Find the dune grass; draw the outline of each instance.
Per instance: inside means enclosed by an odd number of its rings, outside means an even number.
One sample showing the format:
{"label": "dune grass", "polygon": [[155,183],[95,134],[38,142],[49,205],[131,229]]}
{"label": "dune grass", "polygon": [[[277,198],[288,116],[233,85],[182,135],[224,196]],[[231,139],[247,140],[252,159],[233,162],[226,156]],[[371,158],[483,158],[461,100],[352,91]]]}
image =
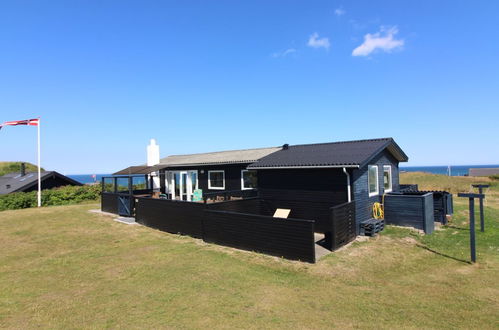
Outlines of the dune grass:
{"label": "dune grass", "polygon": [[[16,172],[20,172],[21,168],[21,163],[23,162],[14,162],[0,161],[0,176],[2,176],[9,173]],[[33,164],[25,162],[26,170],[28,172],[34,172],[38,170],[37,166]],[[40,170],[44,171],[43,169]]]}
{"label": "dune grass", "polygon": [[[89,209],[98,208],[98,204],[63,206],[0,212],[0,327],[5,328],[117,328],[332,328],[498,328],[499,288],[497,281],[499,274],[499,202],[489,202],[486,209],[487,225],[485,233],[477,232],[478,264],[469,264],[469,258],[466,202],[456,197],[456,214],[450,225],[426,237],[409,229],[390,226],[378,237],[354,243],[322,259],[315,265],[291,261],[204,243],[200,240],[165,233],[141,226],[130,226],[113,221],[110,217],[89,213]],[[494,195],[498,192],[496,187],[491,190]]]}

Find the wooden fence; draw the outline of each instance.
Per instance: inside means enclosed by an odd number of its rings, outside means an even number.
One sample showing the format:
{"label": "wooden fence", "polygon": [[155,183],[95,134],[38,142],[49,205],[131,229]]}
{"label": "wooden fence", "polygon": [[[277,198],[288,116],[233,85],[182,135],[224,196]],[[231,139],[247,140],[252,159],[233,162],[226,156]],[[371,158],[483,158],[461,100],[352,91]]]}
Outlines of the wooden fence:
{"label": "wooden fence", "polygon": [[137,222],[147,226],[171,233],[187,235],[197,238],[203,238],[203,216],[204,204],[182,201],[148,198],[136,198],[136,213],[135,218]]}
{"label": "wooden fence", "polygon": [[331,214],[331,224],[332,228],[331,237],[331,249],[334,250],[346,244],[355,239],[356,235],[356,220],[355,201],[352,201],[330,208]]}
{"label": "wooden fence", "polygon": [[433,193],[426,193],[422,195],[393,195],[389,194],[384,196],[384,208],[385,222],[388,224],[392,224],[404,226],[409,226],[424,230],[425,233],[430,234],[434,229],[434,212]]}
{"label": "wooden fence", "polygon": [[247,214],[225,211],[205,210],[204,229],[203,239],[207,242],[233,247],[241,249],[260,252],[285,258],[294,260],[298,260],[315,263],[314,221],[310,220],[273,218],[274,217],[252,214]]}
{"label": "wooden fence", "polygon": [[107,212],[115,214],[118,214],[118,196],[120,195],[113,193],[109,193],[103,192],[101,195],[101,209],[103,212]]}
{"label": "wooden fence", "polygon": [[209,204],[150,198],[136,198],[136,221],[144,225],[170,233],[187,235],[197,238],[201,238],[207,242],[284,257],[284,258],[315,263],[314,220],[272,218],[271,216],[258,214],[265,208],[265,204],[262,200],[254,198],[243,200],[238,200]]}

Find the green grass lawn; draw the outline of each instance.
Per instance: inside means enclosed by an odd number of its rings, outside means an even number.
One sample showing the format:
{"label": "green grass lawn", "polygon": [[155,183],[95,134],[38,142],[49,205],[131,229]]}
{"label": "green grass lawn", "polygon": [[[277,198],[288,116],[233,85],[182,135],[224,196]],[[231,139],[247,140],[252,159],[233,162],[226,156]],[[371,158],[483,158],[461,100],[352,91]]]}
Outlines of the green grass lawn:
{"label": "green grass lawn", "polygon": [[[499,189],[494,185],[486,208],[487,225],[485,233],[477,232],[478,264],[468,264],[469,256],[466,201],[455,198],[456,215],[450,225],[426,237],[408,229],[388,226],[382,235],[364,242],[356,242],[322,259],[313,265],[207,244],[193,238],[177,236],[140,226],[131,226],[115,222],[109,217],[87,212],[100,206],[91,204],[0,212],[0,328],[103,328],[330,328],[498,328],[499,321]],[[402,177],[404,184],[414,178]]]}

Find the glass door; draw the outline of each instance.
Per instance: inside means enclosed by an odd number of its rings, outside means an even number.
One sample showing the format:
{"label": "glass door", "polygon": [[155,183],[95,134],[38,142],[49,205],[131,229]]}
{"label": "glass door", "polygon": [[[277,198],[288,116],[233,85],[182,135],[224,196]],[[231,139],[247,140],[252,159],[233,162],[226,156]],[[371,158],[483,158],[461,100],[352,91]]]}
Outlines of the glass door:
{"label": "glass door", "polygon": [[196,170],[191,170],[187,171],[175,171],[171,172],[171,188],[172,199],[176,200],[180,200],[191,201],[194,190],[198,189],[198,175]]}

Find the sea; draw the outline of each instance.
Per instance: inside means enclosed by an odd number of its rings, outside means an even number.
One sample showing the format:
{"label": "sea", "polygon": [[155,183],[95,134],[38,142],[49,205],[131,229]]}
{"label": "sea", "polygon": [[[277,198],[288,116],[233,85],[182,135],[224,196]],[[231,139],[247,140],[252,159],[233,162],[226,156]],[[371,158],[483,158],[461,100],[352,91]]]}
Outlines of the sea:
{"label": "sea", "polygon": [[[449,166],[418,166],[420,167],[410,166],[408,167],[400,166],[400,171],[413,172],[425,172],[434,174],[438,174],[449,175]],[[494,165],[450,165],[450,176],[467,176],[470,168],[499,168],[499,164]]]}
{"label": "sea", "polygon": [[[407,167],[403,166],[400,166],[400,171],[413,172],[426,172],[435,174],[439,174],[448,175],[448,166],[411,166]],[[468,175],[469,168],[499,168],[499,163],[494,165],[460,165],[450,166],[450,171],[452,176],[464,176]],[[111,174],[95,174],[95,179],[93,174],[80,174],[76,175],[66,175],[75,180],[84,184],[100,183],[103,176],[111,176]]]}
{"label": "sea", "polygon": [[69,177],[74,180],[75,180],[83,184],[87,184],[100,183],[103,176],[111,176],[111,174],[78,174],[76,175],[66,175]]}

